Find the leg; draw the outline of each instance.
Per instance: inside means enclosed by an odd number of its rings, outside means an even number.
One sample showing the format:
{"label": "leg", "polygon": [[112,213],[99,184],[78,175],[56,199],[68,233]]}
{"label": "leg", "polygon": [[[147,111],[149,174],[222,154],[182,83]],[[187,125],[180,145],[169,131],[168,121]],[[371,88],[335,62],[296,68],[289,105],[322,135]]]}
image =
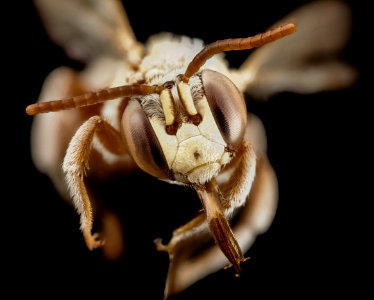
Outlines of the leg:
{"label": "leg", "polygon": [[223,199],[222,204],[224,211],[226,217],[230,218],[235,209],[244,205],[252,186],[256,171],[256,155],[252,145],[248,142],[244,142],[238,152],[230,167],[222,173],[219,183],[220,189],[223,195]]}
{"label": "leg", "polygon": [[78,130],[72,139],[67,150],[63,165],[63,171],[65,172],[67,185],[74,204],[80,216],[81,229],[83,233],[86,243],[89,249],[93,249],[103,245],[103,240],[99,239],[97,234],[92,234],[91,232],[93,224],[93,216],[92,207],[84,181],[84,176],[88,167],[88,163],[91,152],[93,140],[95,133],[100,136],[104,136],[108,133],[112,135],[112,139],[111,143],[106,145],[108,147],[112,147],[118,151],[121,147],[122,142],[120,134],[112,127],[98,116],[93,116],[84,123]]}
{"label": "leg", "polygon": [[238,276],[240,272],[240,263],[246,260],[228,222],[228,218],[230,218],[234,210],[240,206],[244,205],[250,191],[255,174],[256,156],[251,145],[245,141],[240,148],[235,159],[232,164],[233,171],[228,180],[222,187],[220,192],[215,180],[206,185],[206,189],[202,190],[197,190],[205,209],[207,221],[211,232],[217,244],[235,269]]}
{"label": "leg", "polygon": [[[34,117],[31,135],[31,146],[33,162],[39,171],[48,175],[57,190],[64,200],[71,204],[71,199],[69,195],[64,173],[61,167],[70,141],[81,125],[90,117],[99,113],[100,106],[95,106],[74,110],[69,110],[51,114],[42,114]],[[94,143],[90,161],[95,162],[90,169],[90,177],[100,180],[105,180],[115,173],[135,171],[136,166],[127,153],[123,155],[124,147],[118,132],[104,122],[96,133],[98,143]],[[64,66],[53,71],[46,79],[40,97],[41,101],[45,99],[55,99],[64,98],[84,93],[90,86],[90,82],[99,82],[98,77],[92,67],[89,72],[78,73]],[[110,213],[107,209],[103,209],[99,211],[102,218],[102,229],[107,241],[103,250],[103,254],[110,259],[120,256],[122,247],[117,246],[122,243],[122,230],[119,220],[114,221],[117,216]],[[104,75],[102,84],[107,84],[108,79]]]}
{"label": "leg", "polygon": [[[277,205],[277,180],[274,171],[267,158],[260,156],[256,166],[256,176],[249,196],[244,207],[239,211],[238,222],[231,226],[234,234],[243,253],[246,253],[255,240],[256,236],[266,231],[270,225],[275,213]],[[227,263],[227,259],[219,248],[215,246],[210,247],[204,251],[190,253],[188,249],[196,250],[196,245],[204,245],[209,238],[207,230],[198,235],[188,239],[182,240],[174,246],[173,250],[170,254],[170,262],[167,280],[165,290],[165,298],[182,291],[203,278],[223,268]]]}
{"label": "leg", "polygon": [[[197,280],[222,267],[227,263],[227,259],[217,247],[213,247],[209,248],[208,252],[214,251],[213,261],[205,260],[206,252],[199,252],[198,255],[191,259],[192,254],[211,239],[208,229],[207,218],[212,221],[219,213],[222,226],[213,226],[213,231],[217,228],[221,227],[227,231],[221,229],[224,245],[231,245],[231,250],[229,249],[238,270],[240,262],[245,260],[240,250],[241,245],[237,243],[234,236],[237,233],[232,233],[226,219],[237,207],[244,205],[249,193],[254,176],[256,161],[256,156],[252,147],[249,143],[245,142],[238,152],[232,167],[224,171],[219,185],[224,197],[232,197],[220,202],[222,207],[214,211],[215,204],[205,200],[206,212],[199,214],[196,218],[184,225],[174,231],[172,239],[167,245],[163,245],[159,239],[155,241],[158,250],[168,251],[170,260],[168,275],[165,290],[165,297],[167,298],[171,295],[181,291]],[[219,264],[214,260],[219,259]]]}

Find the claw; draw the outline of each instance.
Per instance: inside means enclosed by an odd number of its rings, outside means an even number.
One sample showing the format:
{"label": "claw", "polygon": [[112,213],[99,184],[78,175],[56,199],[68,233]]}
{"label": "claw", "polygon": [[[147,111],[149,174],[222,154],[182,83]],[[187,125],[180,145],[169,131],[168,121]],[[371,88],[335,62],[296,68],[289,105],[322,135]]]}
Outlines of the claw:
{"label": "claw", "polygon": [[170,248],[169,245],[166,245],[162,243],[162,239],[160,238],[158,238],[154,240],[155,245],[157,250],[160,251],[162,251],[169,252]]}
{"label": "claw", "polygon": [[[240,261],[238,263],[239,267],[240,265],[240,264],[245,262],[249,260],[250,258],[251,257],[248,257],[240,259]],[[226,270],[234,266],[232,263],[227,264],[224,268],[224,270]],[[240,277],[240,273],[238,271],[235,275],[235,277]]]}
{"label": "claw", "polygon": [[97,233],[92,234],[89,232],[85,230],[84,229],[83,234],[84,238],[87,246],[89,250],[93,250],[95,249],[103,246],[105,242],[105,240],[101,238],[99,234]]}

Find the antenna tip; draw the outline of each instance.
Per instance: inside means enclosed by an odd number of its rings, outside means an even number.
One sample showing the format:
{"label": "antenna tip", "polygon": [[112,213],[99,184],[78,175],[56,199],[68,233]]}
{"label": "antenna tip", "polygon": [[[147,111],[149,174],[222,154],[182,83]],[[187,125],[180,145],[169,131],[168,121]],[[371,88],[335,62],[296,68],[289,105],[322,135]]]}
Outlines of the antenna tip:
{"label": "antenna tip", "polygon": [[296,32],[296,25],[293,23],[289,23],[287,24],[283,26],[282,25],[282,30],[286,35],[291,34],[295,32]]}
{"label": "antenna tip", "polygon": [[34,104],[30,105],[28,105],[25,110],[26,112],[26,114],[31,115],[35,115],[37,113],[36,108]]}

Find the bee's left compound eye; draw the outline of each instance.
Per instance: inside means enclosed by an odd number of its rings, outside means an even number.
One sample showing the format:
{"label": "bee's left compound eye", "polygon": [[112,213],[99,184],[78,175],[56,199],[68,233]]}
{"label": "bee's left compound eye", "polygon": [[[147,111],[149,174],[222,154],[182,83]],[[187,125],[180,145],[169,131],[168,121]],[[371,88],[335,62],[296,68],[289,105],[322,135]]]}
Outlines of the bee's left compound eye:
{"label": "bee's left compound eye", "polygon": [[202,71],[202,80],[204,91],[212,113],[215,119],[217,125],[224,139],[228,146],[235,148],[241,143],[246,126],[247,116],[246,106],[243,97],[241,93],[231,80],[222,74],[211,70],[206,69]]}

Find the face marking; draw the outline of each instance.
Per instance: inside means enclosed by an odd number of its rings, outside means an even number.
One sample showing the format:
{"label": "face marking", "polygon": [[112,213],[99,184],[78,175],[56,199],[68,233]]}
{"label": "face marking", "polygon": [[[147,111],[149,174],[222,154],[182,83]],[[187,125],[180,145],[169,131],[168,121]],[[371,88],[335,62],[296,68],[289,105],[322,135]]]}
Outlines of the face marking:
{"label": "face marking", "polygon": [[186,122],[182,122],[175,135],[170,135],[165,132],[165,121],[159,118],[149,118],[156,135],[159,140],[160,144],[169,168],[175,176],[175,180],[190,184],[203,184],[217,176],[223,166],[231,160],[233,154],[227,151],[227,146],[220,133],[209,107],[206,97],[204,95],[196,104],[198,111],[202,117],[202,121],[197,125]]}
{"label": "face marking", "polygon": [[177,130],[176,137],[179,143],[181,143],[186,140],[192,137],[201,135],[201,133],[198,127],[190,123],[182,123],[181,127]]}
{"label": "face marking", "polygon": [[[225,152],[225,148],[224,146],[208,140],[204,136],[200,135],[198,136],[192,137],[184,141],[179,144],[175,159],[172,164],[172,170],[178,173],[186,174],[194,168],[199,166],[206,165],[213,162],[220,161],[222,156]],[[194,153],[199,153],[199,157],[197,160]]]}

